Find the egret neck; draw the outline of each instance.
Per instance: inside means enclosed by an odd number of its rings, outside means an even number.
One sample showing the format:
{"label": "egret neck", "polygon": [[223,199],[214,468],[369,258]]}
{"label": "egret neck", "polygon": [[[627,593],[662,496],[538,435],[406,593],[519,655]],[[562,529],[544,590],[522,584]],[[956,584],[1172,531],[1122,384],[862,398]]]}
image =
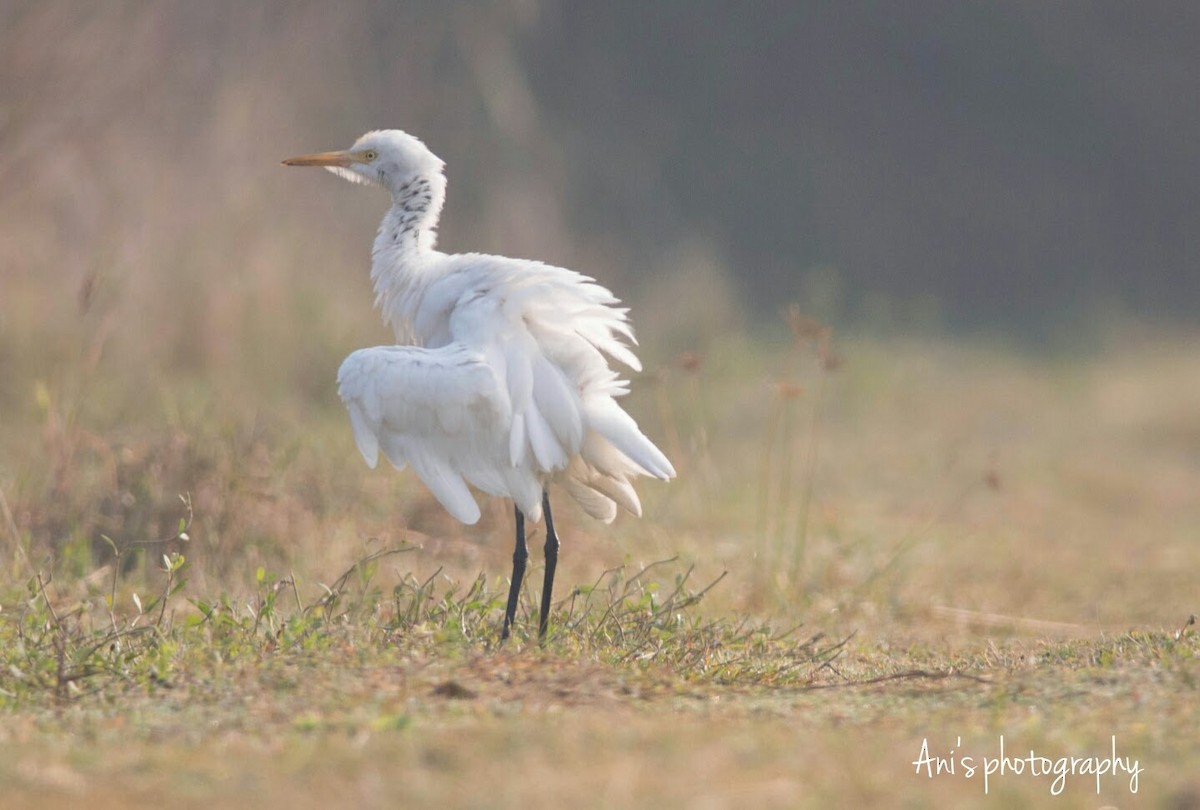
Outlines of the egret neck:
{"label": "egret neck", "polygon": [[393,199],[393,204],[382,220],[373,246],[371,274],[377,305],[399,337],[414,340],[410,325],[424,288],[432,279],[427,277],[434,264],[426,260],[435,252],[437,225],[445,197],[446,178],[441,173],[416,175],[388,187]]}

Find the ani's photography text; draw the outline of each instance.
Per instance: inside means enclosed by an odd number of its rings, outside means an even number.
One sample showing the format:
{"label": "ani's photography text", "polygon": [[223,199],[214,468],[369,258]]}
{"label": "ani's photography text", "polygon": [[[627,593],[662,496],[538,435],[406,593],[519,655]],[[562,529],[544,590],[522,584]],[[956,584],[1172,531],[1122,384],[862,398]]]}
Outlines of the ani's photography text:
{"label": "ani's photography text", "polygon": [[1128,780],[1128,790],[1132,795],[1138,792],[1140,775],[1144,770],[1136,758],[1119,756],[1115,734],[1111,739],[1111,750],[1107,755],[1076,757],[1049,757],[1036,753],[1032,748],[1025,753],[1006,749],[1005,737],[1000,735],[996,756],[980,756],[961,752],[962,739],[958,736],[955,746],[944,753],[931,751],[928,739],[923,737],[919,754],[912,764],[918,776],[981,779],[984,793],[988,793],[993,781],[999,778],[1042,778],[1048,780],[1050,795],[1061,795],[1069,780],[1088,779],[1089,787],[1094,779],[1095,792],[1099,795],[1104,779]]}

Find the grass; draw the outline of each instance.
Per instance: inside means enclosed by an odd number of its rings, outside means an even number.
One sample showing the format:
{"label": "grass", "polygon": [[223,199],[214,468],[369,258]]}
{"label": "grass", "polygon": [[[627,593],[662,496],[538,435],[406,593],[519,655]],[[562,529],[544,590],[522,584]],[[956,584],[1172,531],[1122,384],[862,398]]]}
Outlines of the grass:
{"label": "grass", "polygon": [[[941,805],[1192,806],[1198,801],[1200,646],[1194,628],[1199,435],[1187,340],[1146,340],[1067,364],[984,347],[861,340],[834,346],[827,332],[793,313],[783,346],[741,341],[659,365],[630,403],[652,435],[662,436],[683,475],[669,487],[646,487],[647,518],[604,529],[564,507],[560,593],[546,645],[535,643],[536,586],[525,589],[514,643],[497,643],[510,551],[507,507],[490,504],[479,528],[454,525],[407,476],[367,471],[357,464],[336,403],[275,388],[165,374],[149,400],[130,395],[119,366],[65,367],[57,381],[24,378],[26,398],[0,432],[4,576],[0,580],[0,772],[7,807],[152,805],[211,807],[356,804],[715,806]],[[996,759],[1002,736],[1009,755],[1109,758],[1112,744],[1142,767],[1135,795],[1128,778],[1068,776],[1056,797],[1052,778],[1005,774],[967,776],[962,758]],[[922,746],[955,774],[917,772]]]}
{"label": "grass", "polygon": [[[14,806],[76,801],[84,795],[97,807],[169,801],[186,806],[239,806],[248,801],[316,806],[344,794],[370,805],[406,800],[460,804],[568,800],[598,806],[707,799],[720,805],[754,801],[776,806],[837,801],[883,802],[894,796],[961,803],[1032,801],[1047,795],[1053,780],[995,776],[987,794],[969,777],[919,778],[913,767],[924,741],[934,756],[999,757],[999,739],[1046,756],[1107,756],[1106,733],[1145,770],[1138,792],[1186,802],[1193,753],[1179,743],[1194,737],[1200,712],[1194,700],[1200,644],[1188,626],[1174,634],[1138,631],[1102,638],[894,646],[884,641],[836,640],[692,613],[705,588],[691,590],[685,571],[665,591],[649,575],[676,565],[671,561],[630,574],[618,569],[563,599],[546,648],[524,640],[499,648],[495,629],[504,594],[481,577],[464,586],[437,576],[420,582],[409,575],[388,590],[376,582],[381,564],[416,552],[415,548],[382,550],[353,565],[315,600],[303,601],[296,582],[263,576],[250,600],[196,601],[180,618],[153,609],[153,602],[112,625],[102,598],[62,614],[40,580],[3,627],[5,659],[0,694],[8,719],[0,746],[9,750],[0,769]],[[1066,806],[1086,806],[1093,783],[1081,776],[1061,796]],[[1129,783],[1115,777],[1101,780],[1105,798],[1123,794]],[[524,626],[535,627],[530,604]]]}
{"label": "grass", "polygon": [[[997,757],[999,740],[1049,756],[1108,756],[1108,734],[1142,767],[1138,799],[1187,802],[1196,722],[1196,635],[1135,632],[1107,638],[897,646],[773,632],[766,627],[688,617],[686,579],[660,602],[643,579],[614,572],[589,608],[559,607],[554,635],[545,649],[526,642],[497,648],[495,622],[503,597],[481,578],[468,585],[409,580],[388,591],[375,587],[370,570],[383,554],[352,568],[323,598],[283,611],[277,596],[295,592],[295,582],[264,582],[253,601],[200,605],[184,619],[86,631],[86,613],[55,617],[40,588],[18,623],[6,623],[5,722],[0,769],[12,806],[71,804],[86,796],[91,807],[169,802],[183,806],[242,806],[251,803],[317,805],[341,799],[372,806],[407,801],[458,805],[569,802],[592,805],[704,802],[720,806],[888,802],[897,796],[918,802],[971,804],[1036,802],[1050,795],[1051,780],[995,776],[985,796],[979,779],[919,776],[912,770],[924,740],[934,756]],[[1060,797],[1065,806],[1092,806],[1092,780],[1079,776]],[[1129,801],[1127,777],[1102,780],[1104,800]]]}

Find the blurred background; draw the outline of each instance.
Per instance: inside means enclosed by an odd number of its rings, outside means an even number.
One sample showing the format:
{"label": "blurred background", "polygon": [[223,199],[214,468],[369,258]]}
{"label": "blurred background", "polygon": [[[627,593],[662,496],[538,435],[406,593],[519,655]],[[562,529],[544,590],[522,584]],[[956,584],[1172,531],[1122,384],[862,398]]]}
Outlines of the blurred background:
{"label": "blurred background", "polygon": [[[423,137],[448,163],[451,186],[442,246],[538,256],[601,276],[638,297],[682,274],[671,303],[711,307],[709,285],[719,285],[734,312],[759,316],[800,298],[832,321],[1044,333],[1102,312],[1144,318],[1196,319],[1200,294],[1196,226],[1200,219],[1199,8],[1189,3],[1120,4],[797,3],[639,2],[383,3],[108,3],[98,6],[7,1],[0,5],[0,183],[6,235],[0,257],[6,301],[40,293],[63,299],[93,274],[102,287],[160,287],[197,295],[169,320],[189,319],[188,339],[208,352],[212,317],[236,284],[262,296],[269,271],[286,290],[318,285],[362,291],[368,235],[382,200],[280,170],[277,159],[300,150],[341,147],[372,127],[403,127]],[[310,231],[317,212],[325,219],[324,234]]]}
{"label": "blurred background", "polygon": [[[0,482],[8,543],[22,553],[95,554],[102,534],[123,539],[169,535],[185,491],[197,506],[192,548],[280,555],[421,523],[412,480],[359,471],[331,380],[346,352],[390,339],[370,304],[369,247],[386,199],[320,172],[281,168],[284,156],[347,146],[365,130],[397,126],[419,135],[448,163],[449,191],[439,246],[543,259],[595,276],[630,303],[652,373],[630,405],[690,472],[663,510],[705,523],[706,542],[735,557],[748,534],[827,538],[830,564],[846,558],[837,505],[880,493],[880,509],[856,520],[865,537],[889,514],[902,526],[919,525],[957,499],[953,470],[980,481],[997,450],[1065,441],[1081,407],[1097,413],[1096,430],[1128,426],[1153,481],[1144,508],[1192,520],[1197,445],[1194,342],[1200,310],[1200,104],[1200,7],[1193,3],[571,2],[29,2],[0,0]],[[1126,377],[1062,359],[1106,352],[1132,335],[1152,335],[1153,350],[1119,358]],[[1084,485],[1084,536],[1125,482]],[[1100,458],[1072,456],[1077,472],[1130,464],[1129,444],[1100,449]],[[864,571],[888,566],[904,528],[888,530]],[[825,325],[844,349],[842,383],[818,388],[835,367]],[[722,517],[716,504],[741,479],[759,483]],[[772,441],[797,443],[780,484]],[[809,366],[794,365],[789,341],[815,346]],[[908,456],[887,457],[903,436],[927,439]],[[837,432],[879,439],[856,454]],[[934,402],[961,410],[913,424]],[[366,514],[376,524],[343,526],[333,515]],[[1056,416],[1043,420],[1020,409],[1032,401]]]}

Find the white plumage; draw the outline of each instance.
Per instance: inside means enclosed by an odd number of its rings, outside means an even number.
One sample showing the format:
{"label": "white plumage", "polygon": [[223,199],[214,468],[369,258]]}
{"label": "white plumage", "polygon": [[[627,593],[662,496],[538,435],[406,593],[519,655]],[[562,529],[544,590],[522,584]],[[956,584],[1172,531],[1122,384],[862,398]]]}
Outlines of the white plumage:
{"label": "white plumage", "polygon": [[[667,480],[676,474],[671,464],[616,402],[629,388],[608,363],[613,359],[637,371],[641,365],[630,347],[636,344],[626,311],[612,293],[585,275],[542,263],[481,254],[444,254],[435,249],[437,221],[445,198],[444,164],[415,137],[393,129],[364,134],[349,150],[294,157],[286,165],[321,165],[350,180],[383,186],[393,197],[375,240],[371,273],[377,304],[401,345],[359,349],[345,360],[338,374],[339,393],[348,408],[357,446],[373,468],[381,451],[398,469],[409,465],[448,511],[463,523],[476,523],[481,513],[468,485],[490,494],[512,499],[522,514],[535,522],[542,518],[545,487],[559,482],[589,514],[608,523],[619,506],[638,516],[642,508],[630,480],[640,474]],[[525,543],[518,524],[518,548]]]}

